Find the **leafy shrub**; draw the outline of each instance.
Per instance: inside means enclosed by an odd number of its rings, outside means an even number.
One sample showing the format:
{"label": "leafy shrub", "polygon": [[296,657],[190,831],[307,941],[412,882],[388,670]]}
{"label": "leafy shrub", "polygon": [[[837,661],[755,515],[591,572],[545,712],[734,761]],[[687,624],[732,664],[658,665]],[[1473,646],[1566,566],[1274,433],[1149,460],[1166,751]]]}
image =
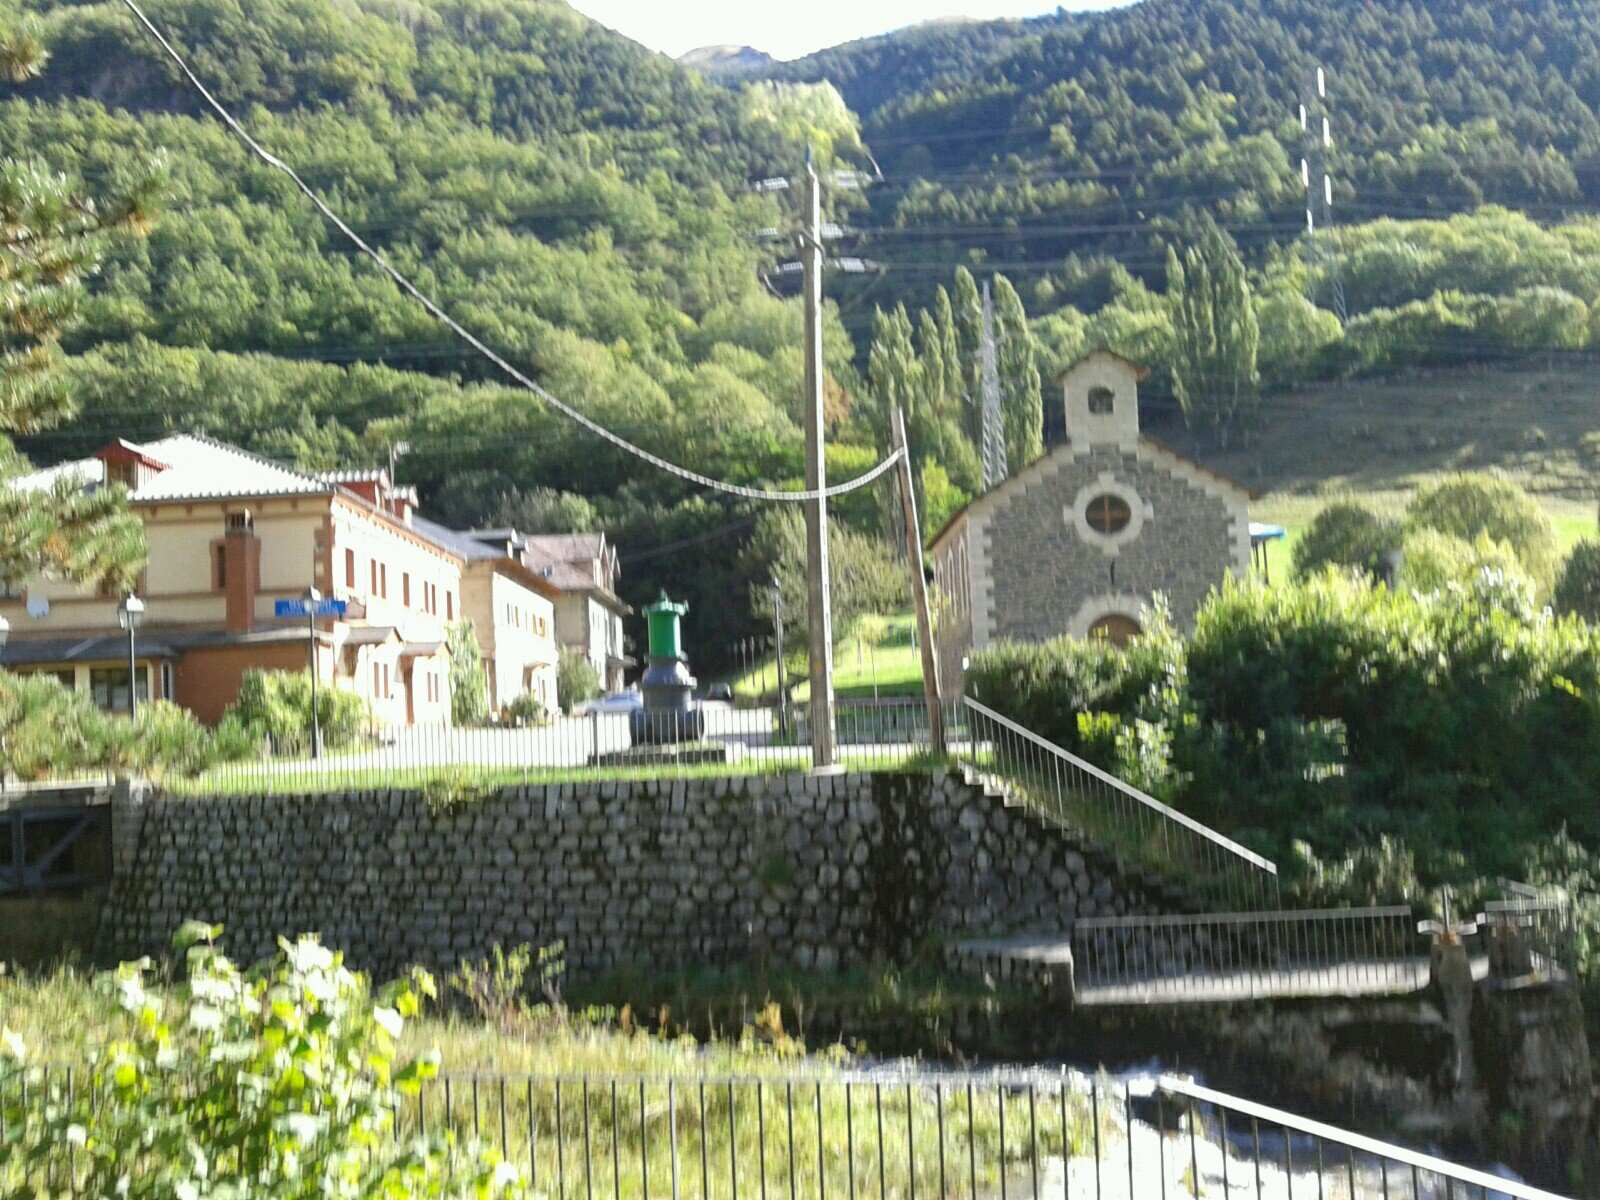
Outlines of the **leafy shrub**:
{"label": "leafy shrub", "polygon": [[217,741],[191,712],[167,701],[159,700],[141,704],[132,725],[132,736],[127,741],[126,767],[145,775],[158,778],[164,774],[195,775],[207,769],[217,758]]}
{"label": "leafy shrub", "polygon": [[187,949],[187,981],[167,996],[147,991],[147,963],[127,963],[103,983],[119,1008],[109,1033],[83,1057],[81,1030],[63,1030],[61,1057],[84,1062],[75,1084],[32,1067],[27,1049],[9,1032],[0,1043],[0,1111],[5,1117],[0,1186],[7,1194],[34,1195],[26,1181],[75,1178],[75,1194],[87,1196],[444,1197],[479,1200],[524,1194],[518,1173],[489,1148],[454,1145],[447,1135],[394,1136],[402,1105],[438,1068],[434,1056],[399,1062],[396,1039],[435,985],[421,972],[372,996],[338,956],[309,936],[289,944],[264,968],[245,974],[210,944],[218,929],[190,925],[178,936]]}
{"label": "leafy shrub", "polygon": [[480,725],[487,721],[489,714],[487,673],[472,621],[461,621],[450,626],[447,632],[447,645],[450,656],[450,678],[452,719],[455,724],[463,726]]}
{"label": "leafy shrub", "polygon": [[547,724],[551,719],[551,715],[540,698],[531,692],[523,692],[502,707],[500,716],[503,722],[526,726],[535,726]]}
{"label": "leafy shrub", "polygon": [[36,780],[98,766],[108,757],[117,757],[128,735],[127,724],[101,714],[87,694],[68,689],[52,676],[0,672],[0,755],[6,769],[22,780]]}
{"label": "leafy shrub", "polygon": [[[311,680],[308,672],[264,671],[252,668],[244,673],[236,700],[226,711],[223,718],[229,744],[269,745],[274,753],[305,754],[311,746]],[[369,710],[361,697],[340,688],[317,686],[317,709],[324,748],[339,749],[355,744],[369,724]]]}
{"label": "leafy shrub", "polygon": [[1452,584],[1467,584],[1487,570],[1528,582],[1521,563],[1509,547],[1481,533],[1472,541],[1427,528],[1413,528],[1405,536],[1402,580],[1406,585],[1425,591],[1435,591]]}
{"label": "leafy shrub", "polygon": [[1295,575],[1304,578],[1331,566],[1371,571],[1375,568],[1379,554],[1399,546],[1402,536],[1402,528],[1399,522],[1381,516],[1362,504],[1346,500],[1329,504],[1311,521],[1294,548],[1293,559]]}
{"label": "leafy shrub", "polygon": [[[1515,874],[1527,849],[1565,825],[1584,844],[1600,846],[1600,630],[1535,608],[1525,582],[1489,569],[1468,583],[1432,592],[1377,588],[1350,576],[1327,574],[1278,588],[1229,584],[1202,605],[1192,637],[1119,651],[1096,641],[996,647],[975,653],[970,674],[980,700],[1264,852],[1283,858],[1297,840],[1333,862],[1386,834],[1415,855],[1417,876],[1431,887],[1464,875]],[[1383,874],[1362,866],[1352,878]]]}
{"label": "leafy shrub", "polygon": [[577,705],[597,697],[600,693],[600,682],[599,673],[587,657],[566,647],[562,647],[558,654],[557,677],[557,701],[560,708],[569,712]]}
{"label": "leafy shrub", "polygon": [[1550,581],[1556,557],[1556,533],[1550,520],[1528,493],[1507,479],[1492,475],[1461,474],[1421,487],[1408,508],[1408,523],[1414,528],[1429,528],[1473,542],[1482,534],[1511,548],[1528,574],[1543,585]]}
{"label": "leafy shrub", "polygon": [[[973,655],[966,678],[968,694],[1062,747],[1082,754],[1104,731],[1080,725],[1079,714],[1110,713],[1131,716],[1142,702],[1149,702],[1163,689],[1173,685],[1181,671],[1181,646],[1158,615],[1147,622],[1147,634],[1121,649],[1104,638],[1080,639],[1062,636],[1042,644],[1005,642]],[[1099,743],[1104,756],[1106,743]]]}
{"label": "leafy shrub", "polygon": [[1589,539],[1578,543],[1572,550],[1562,568],[1553,591],[1552,602],[1557,612],[1578,616],[1591,623],[1600,623],[1600,540]]}

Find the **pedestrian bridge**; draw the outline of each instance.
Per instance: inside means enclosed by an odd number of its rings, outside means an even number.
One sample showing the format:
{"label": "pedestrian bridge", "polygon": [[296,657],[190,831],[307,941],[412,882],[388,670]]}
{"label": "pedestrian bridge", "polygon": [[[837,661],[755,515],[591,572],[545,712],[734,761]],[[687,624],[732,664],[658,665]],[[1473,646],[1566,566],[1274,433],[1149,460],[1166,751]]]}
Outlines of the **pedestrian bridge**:
{"label": "pedestrian bridge", "polygon": [[1149,877],[1165,878],[1178,911],[1078,918],[1062,931],[963,941],[946,948],[953,965],[965,973],[1034,984],[1077,1006],[1231,1003],[1245,1001],[1396,996],[1419,992],[1431,982],[1436,945],[1460,943],[1474,979],[1566,981],[1575,937],[1567,898],[1515,883],[1503,882],[1503,895],[1465,922],[1425,920],[1409,906],[1284,909],[1276,864],[968,697],[957,711],[963,738],[954,748],[972,776],[1011,803],[1028,807]]}

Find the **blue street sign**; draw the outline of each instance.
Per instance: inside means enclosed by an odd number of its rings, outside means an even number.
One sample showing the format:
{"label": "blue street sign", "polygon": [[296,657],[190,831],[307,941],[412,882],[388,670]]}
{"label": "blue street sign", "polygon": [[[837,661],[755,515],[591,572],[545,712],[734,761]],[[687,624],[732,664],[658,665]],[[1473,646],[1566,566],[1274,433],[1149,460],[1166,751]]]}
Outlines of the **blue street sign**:
{"label": "blue street sign", "polygon": [[309,605],[303,598],[276,600],[274,609],[276,618],[342,617],[346,614],[347,605],[345,601],[332,598],[322,598],[313,605]]}

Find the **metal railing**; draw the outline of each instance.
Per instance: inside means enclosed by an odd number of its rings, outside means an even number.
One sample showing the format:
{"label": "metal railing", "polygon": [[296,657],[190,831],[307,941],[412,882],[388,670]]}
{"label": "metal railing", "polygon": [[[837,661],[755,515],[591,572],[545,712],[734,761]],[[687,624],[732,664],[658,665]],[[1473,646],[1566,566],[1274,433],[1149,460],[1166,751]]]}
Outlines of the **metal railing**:
{"label": "metal railing", "polygon": [[[699,729],[673,721],[640,738],[627,711],[595,711],[522,726],[373,728],[354,733],[315,759],[304,753],[272,754],[266,746],[258,758],[219,764],[178,787],[198,791],[288,791],[421,786],[436,780],[473,779],[484,783],[511,785],[610,777],[625,778],[804,770],[810,766],[809,708],[803,705],[745,708],[711,702],[701,709]],[[865,770],[895,769],[924,758],[931,752],[926,710],[920,697],[840,701],[835,709],[839,759],[846,768]]]}
{"label": "metal railing", "polygon": [[1129,859],[1193,886],[1211,903],[1228,910],[1273,909],[1280,903],[1276,864],[968,697],[960,705],[966,729],[962,740],[952,740],[952,750],[981,772],[999,777],[1019,799]]}
{"label": "metal railing", "polygon": [[1558,1200],[1557,1194],[1487,1171],[1449,1161],[1206,1088],[1186,1079],[1163,1075],[1155,1080],[1153,1091],[1160,1109],[1169,1103],[1186,1109],[1173,1149],[1184,1154],[1194,1187],[1174,1195],[1299,1199],[1345,1197],[1351,1200],[1439,1200],[1510,1197],[1516,1200]]}
{"label": "metal railing", "polygon": [[1429,981],[1429,958],[1409,906],[1367,908],[1079,919],[1073,929],[1074,998],[1077,1004],[1131,1004],[1235,1001],[1309,996],[1398,994],[1418,990]]}
{"label": "metal railing", "polygon": [[[459,1144],[491,1145],[518,1170],[533,1193],[557,1200],[854,1200],[1131,1200],[1250,1196],[1258,1200],[1322,1200],[1561,1199],[1550,1192],[1221,1093],[1168,1074],[1118,1080],[1065,1071],[934,1072],[889,1070],[728,1076],[487,1074],[440,1077],[396,1109],[395,1136],[452,1133]],[[0,1152],[0,1186],[20,1194],[81,1195],[81,1147],[64,1141],[30,1156]],[[0,1078],[0,1113],[6,1113],[11,1147],[25,1143],[30,1112],[84,1080],[60,1071],[33,1075],[24,1091]]]}
{"label": "metal railing", "polygon": [[1575,972],[1579,957],[1577,915],[1571,898],[1561,891],[1501,880],[1502,899],[1486,901],[1478,934],[1491,976],[1502,979],[1569,979]]}

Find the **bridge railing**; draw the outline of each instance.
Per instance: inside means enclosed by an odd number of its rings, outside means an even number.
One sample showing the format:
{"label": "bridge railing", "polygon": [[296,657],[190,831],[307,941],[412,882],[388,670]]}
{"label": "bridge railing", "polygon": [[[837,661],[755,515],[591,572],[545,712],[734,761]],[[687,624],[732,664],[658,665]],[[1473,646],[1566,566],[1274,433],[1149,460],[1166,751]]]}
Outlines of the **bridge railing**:
{"label": "bridge railing", "polygon": [[1125,857],[1187,884],[1214,907],[1231,911],[1278,908],[1279,900],[1278,869],[1273,862],[1075,755],[973,699],[964,698],[961,705],[965,720],[964,740],[952,742],[955,753],[980,771],[1000,778],[1018,798]]}
{"label": "bridge railing", "polygon": [[1429,981],[1428,957],[1410,907],[1388,907],[1079,919],[1073,929],[1074,991],[1079,1004],[1128,1004],[1226,1001],[1311,996],[1402,993],[1419,989]]}
{"label": "bridge railing", "polygon": [[[1498,1199],[1561,1200],[1551,1193],[1164,1075],[1117,1079],[1068,1071],[937,1072],[886,1068],[872,1071],[796,1070],[747,1075],[457,1074],[430,1080],[394,1111],[393,1136],[442,1135],[496,1149],[536,1195],[562,1200],[1060,1200],[1161,1200],[1166,1197],[1292,1199],[1315,1196],[1368,1200]],[[97,1087],[82,1069],[0,1077],[0,1105],[12,1146],[33,1145],[46,1107],[66,1097],[91,1095],[98,1110],[121,1103],[117,1089]],[[0,1155],[0,1185],[21,1195],[94,1196],[91,1149],[61,1138],[30,1154]]]}

